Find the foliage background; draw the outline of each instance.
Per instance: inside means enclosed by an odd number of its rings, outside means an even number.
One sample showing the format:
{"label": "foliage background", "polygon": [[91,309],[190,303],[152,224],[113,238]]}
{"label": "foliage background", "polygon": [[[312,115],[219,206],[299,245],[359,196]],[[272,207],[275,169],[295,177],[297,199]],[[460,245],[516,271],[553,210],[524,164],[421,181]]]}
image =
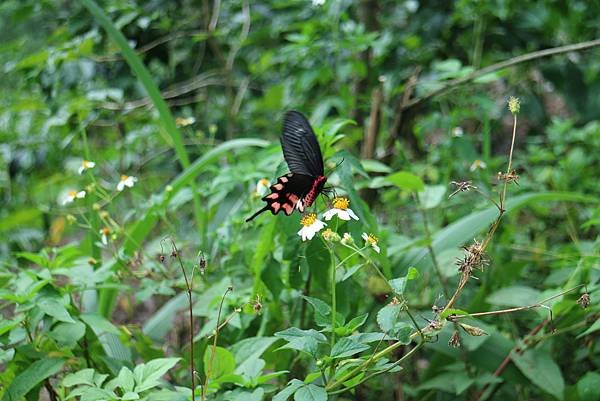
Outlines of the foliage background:
{"label": "foliage background", "polygon": [[[88,367],[115,378],[123,365],[130,368],[159,359],[159,376],[175,366],[149,396],[189,386],[185,282],[166,245],[168,264],[156,260],[164,237],[173,237],[187,267],[198,265],[201,250],[209,263],[194,285],[197,369],[203,378],[204,355],[227,286],[235,288],[224,300],[222,316],[232,316],[219,335],[221,376],[239,369],[247,349],[260,349],[257,375],[243,384],[215,383],[212,396],[219,399],[271,399],[290,379],[303,379],[317,368],[309,355],[279,348],[283,343],[272,336],[292,326],[309,329],[312,310],[301,297],[311,272],[315,297],[330,301],[328,255],[320,238],[303,244],[297,235],[299,217],[266,216],[248,225],[243,219],[261,206],[254,186],[285,171],[278,141],[283,111],[296,108],[311,116],[330,168],[345,158],[329,181],[348,195],[361,220],[340,228],[358,241],[362,232],[374,232],[383,251],[372,258],[389,280],[406,275],[414,265],[420,273],[404,294],[420,325],[433,318],[431,307],[447,302],[426,245],[431,244],[450,289],[459,279],[454,261],[462,245],[481,237],[493,219],[490,204],[472,192],[448,199],[450,180],[473,180],[484,192],[496,192],[495,173],[505,168],[513,119],[504,104],[511,94],[521,99],[514,164],[520,176],[519,186],[510,186],[514,208],[504,217],[489,252],[490,265],[469,284],[457,307],[473,312],[526,305],[586,282],[593,301],[599,277],[600,57],[597,49],[569,52],[504,69],[403,110],[403,96],[409,91],[415,99],[477,69],[524,53],[599,38],[600,7],[592,1],[107,1],[97,3],[138,54],[180,126],[151,102],[143,78],[133,73],[119,48],[81,1],[4,1],[0,4],[1,391],[5,399],[32,399],[54,387],[61,398],[73,390],[63,379]],[[497,382],[493,397],[527,399],[600,400],[597,306],[584,310],[573,305],[581,291],[553,304],[553,322],[545,309],[492,317],[477,322],[491,335],[467,340],[459,351],[447,345],[451,329],[416,353],[401,373],[383,374],[337,399],[477,399],[484,385]],[[376,316],[391,301],[385,282],[366,268],[337,286],[338,310],[347,320],[369,313],[362,332],[382,331]],[[544,321],[544,328],[526,344],[532,351],[496,378],[492,375],[512,348]],[[397,187],[383,177],[402,170],[420,177],[426,184],[420,203],[405,183]],[[88,189],[87,197],[64,207],[60,202],[67,189]],[[121,173],[138,177],[137,185],[117,195],[115,188]],[[97,167],[83,175],[76,174],[82,159],[94,160]],[[111,229],[107,246],[101,243],[100,228]],[[400,359],[410,346],[397,350],[389,360]]]}

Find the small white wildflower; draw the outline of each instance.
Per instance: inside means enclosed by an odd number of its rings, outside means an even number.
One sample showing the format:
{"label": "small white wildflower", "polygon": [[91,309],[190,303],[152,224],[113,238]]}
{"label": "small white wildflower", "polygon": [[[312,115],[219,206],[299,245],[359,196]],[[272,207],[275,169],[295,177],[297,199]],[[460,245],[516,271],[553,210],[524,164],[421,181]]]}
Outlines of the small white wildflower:
{"label": "small white wildflower", "polygon": [[85,191],[69,191],[64,199],[63,198],[62,204],[65,205],[69,203],[71,203],[75,201],[75,199],[81,199],[85,197],[86,193]]}
{"label": "small white wildflower", "polygon": [[119,183],[117,185],[117,191],[124,191],[122,190],[126,187],[132,188],[136,182],[139,180],[137,178],[133,176],[121,175]]}
{"label": "small white wildflower", "polygon": [[83,164],[79,167],[78,172],[80,175],[87,170],[95,167],[95,162],[86,160],[83,160],[82,163]]}
{"label": "small white wildflower", "polygon": [[301,218],[302,229],[298,233],[299,236],[301,236],[303,241],[310,240],[314,237],[317,232],[318,232],[327,225],[321,221],[317,219],[317,215],[314,213],[309,213],[305,215]]}
{"label": "small white wildflower", "polygon": [[318,7],[323,6],[325,4],[326,0],[312,0],[312,2],[313,6]]}
{"label": "small white wildflower", "polygon": [[476,159],[471,165],[469,169],[472,172],[478,169],[482,169],[482,170],[487,168],[487,164],[483,161],[478,159]]}
{"label": "small white wildflower", "polygon": [[342,239],[341,238],[341,243],[345,245],[350,245],[354,243],[354,241],[351,235],[347,232],[345,234],[344,232]]}
{"label": "small white wildflower", "polygon": [[358,216],[349,208],[349,200],[346,198],[342,198],[336,197],[333,201],[333,208],[325,212],[323,216],[327,221],[331,220],[334,215],[343,220],[348,221],[352,219],[359,220]]}
{"label": "small white wildflower", "polygon": [[462,137],[464,134],[463,128],[459,126],[456,126],[452,131],[452,135],[455,137]]}
{"label": "small white wildflower", "polygon": [[191,125],[195,123],[196,119],[193,117],[177,117],[175,120],[177,126],[179,127],[183,127]]}
{"label": "small white wildflower", "polygon": [[362,236],[365,242],[365,244],[371,247],[378,253],[380,253],[380,248],[378,245],[378,238],[371,234],[363,233]]}

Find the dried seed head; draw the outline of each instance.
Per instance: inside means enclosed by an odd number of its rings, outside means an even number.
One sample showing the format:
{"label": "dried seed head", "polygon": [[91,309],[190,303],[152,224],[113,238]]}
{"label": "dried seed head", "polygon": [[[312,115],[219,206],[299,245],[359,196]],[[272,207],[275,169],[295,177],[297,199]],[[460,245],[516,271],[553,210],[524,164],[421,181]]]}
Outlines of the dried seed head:
{"label": "dried seed head", "polygon": [[449,198],[451,198],[460,192],[467,192],[472,189],[477,189],[477,187],[472,185],[472,181],[451,181],[451,184],[455,186],[456,188],[454,192],[449,195]]}
{"label": "dried seed head", "polygon": [[160,263],[164,263],[165,259],[164,253],[163,255],[162,253],[158,255],[157,258]]}
{"label": "dried seed head", "polygon": [[454,348],[457,348],[461,346],[460,339],[460,335],[458,331],[456,330],[455,330],[449,340],[448,345]]}
{"label": "dried seed head", "polygon": [[514,169],[507,173],[501,172],[497,172],[497,180],[500,181],[505,181],[508,183],[514,183],[518,185],[519,176],[516,171]]}
{"label": "dried seed head", "polygon": [[459,323],[459,324],[469,335],[474,336],[480,336],[487,335],[487,333],[482,329],[478,327],[469,325],[463,323]]}
{"label": "dried seed head", "polygon": [[178,251],[175,249],[173,249],[170,256],[172,257],[170,258],[177,258],[179,255]]}
{"label": "dried seed head", "polygon": [[591,301],[591,299],[589,293],[585,292],[577,301],[577,302],[581,307],[581,308],[585,309],[590,305]]}
{"label": "dried seed head", "polygon": [[399,299],[397,297],[393,297],[390,303],[390,305],[399,305],[400,303]]}
{"label": "dried seed head", "polygon": [[475,239],[472,244],[463,248],[465,252],[464,256],[456,261],[460,272],[466,275],[470,275],[474,269],[478,269],[482,270],[489,262],[484,250],[483,244]]}

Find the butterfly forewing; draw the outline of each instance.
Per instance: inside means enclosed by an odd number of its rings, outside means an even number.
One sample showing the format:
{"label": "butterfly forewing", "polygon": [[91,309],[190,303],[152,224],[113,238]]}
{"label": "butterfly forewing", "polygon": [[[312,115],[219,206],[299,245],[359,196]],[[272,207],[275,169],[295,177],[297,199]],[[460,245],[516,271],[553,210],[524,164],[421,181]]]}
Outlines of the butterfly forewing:
{"label": "butterfly forewing", "polygon": [[285,114],[284,120],[283,133],[281,140],[284,156],[289,168],[292,173],[307,175],[315,178],[324,174],[323,160],[320,148],[316,137],[308,121],[301,113],[294,111],[290,111]]}

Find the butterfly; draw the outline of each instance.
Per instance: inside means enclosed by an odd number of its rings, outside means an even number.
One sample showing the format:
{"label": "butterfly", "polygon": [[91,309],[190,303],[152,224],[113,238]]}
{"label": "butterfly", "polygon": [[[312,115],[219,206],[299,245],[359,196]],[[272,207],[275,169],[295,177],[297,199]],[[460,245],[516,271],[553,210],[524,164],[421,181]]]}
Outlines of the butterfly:
{"label": "butterfly", "polygon": [[296,209],[302,212],[313,204],[317,197],[322,192],[327,179],[324,173],[323,157],[316,137],[313,130],[305,116],[296,111],[287,111],[284,117],[283,130],[281,141],[284,157],[291,172],[278,178],[276,183],[270,186],[271,193],[261,198],[268,204],[246,220],[246,222],[250,221],[263,212],[270,210],[272,214],[276,214],[283,210],[286,215],[291,215]]}

